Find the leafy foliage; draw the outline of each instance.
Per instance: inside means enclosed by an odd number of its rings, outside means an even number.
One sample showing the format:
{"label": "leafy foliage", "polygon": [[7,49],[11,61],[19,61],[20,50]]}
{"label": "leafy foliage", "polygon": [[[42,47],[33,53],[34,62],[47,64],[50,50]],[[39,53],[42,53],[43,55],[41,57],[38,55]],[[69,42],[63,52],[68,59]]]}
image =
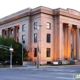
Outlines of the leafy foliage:
{"label": "leafy foliage", "polygon": [[[8,46],[9,48],[11,45],[14,50],[13,54],[12,52],[13,58],[13,64],[17,63],[16,62],[16,61],[20,64],[22,64],[22,44],[19,43],[15,41],[11,38],[4,37],[0,36],[0,45]],[[5,50],[0,48],[0,61],[3,61],[10,60],[10,51]],[[28,51],[27,51],[24,49],[23,48],[24,56],[27,56],[28,55]]]}

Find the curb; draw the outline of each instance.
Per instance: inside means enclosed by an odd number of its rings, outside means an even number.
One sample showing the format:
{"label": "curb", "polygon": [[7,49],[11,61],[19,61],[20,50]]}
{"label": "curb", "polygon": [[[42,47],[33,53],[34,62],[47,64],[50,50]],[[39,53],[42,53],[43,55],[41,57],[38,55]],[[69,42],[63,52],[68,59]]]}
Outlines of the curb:
{"label": "curb", "polygon": [[[11,68],[9,66],[7,67],[0,67],[0,69],[25,69],[26,67],[26,69],[29,68],[37,68],[37,66],[14,66]],[[59,68],[63,67],[65,68],[66,67],[71,67],[80,66],[80,65],[61,65],[57,66],[39,66],[39,68],[56,68],[61,67]]]}

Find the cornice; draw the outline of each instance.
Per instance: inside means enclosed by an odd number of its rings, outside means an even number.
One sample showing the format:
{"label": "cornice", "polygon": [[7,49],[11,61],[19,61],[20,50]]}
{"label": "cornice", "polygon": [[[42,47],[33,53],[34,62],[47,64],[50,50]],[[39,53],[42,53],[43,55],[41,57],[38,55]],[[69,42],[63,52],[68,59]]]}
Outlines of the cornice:
{"label": "cornice", "polygon": [[[0,25],[2,25],[15,20],[28,16],[31,16],[42,13],[47,14],[53,16],[61,16],[59,15],[63,16],[75,19],[80,20],[80,12],[70,9],[61,9],[63,8],[53,9],[42,6],[40,6],[38,7],[33,9],[29,8],[23,10],[8,16],[1,19],[0,20]],[[76,15],[70,12],[71,11],[78,13]]]}
{"label": "cornice", "polygon": [[25,12],[27,13],[22,14],[9,18],[2,21],[0,21],[0,25],[10,22],[11,22],[18,19],[25,17],[31,14],[29,12]]}
{"label": "cornice", "polygon": [[60,15],[71,18],[75,19],[80,20],[80,16],[71,14],[69,13],[67,13],[60,11],[59,14]]}
{"label": "cornice", "polygon": [[[53,10],[53,15],[59,15],[71,18],[75,19],[80,20],[80,14],[79,16],[80,12],[76,11],[75,12],[79,14],[77,15],[73,14],[75,13],[68,12],[70,11],[63,9],[60,8]],[[72,11],[74,11],[73,9]]]}

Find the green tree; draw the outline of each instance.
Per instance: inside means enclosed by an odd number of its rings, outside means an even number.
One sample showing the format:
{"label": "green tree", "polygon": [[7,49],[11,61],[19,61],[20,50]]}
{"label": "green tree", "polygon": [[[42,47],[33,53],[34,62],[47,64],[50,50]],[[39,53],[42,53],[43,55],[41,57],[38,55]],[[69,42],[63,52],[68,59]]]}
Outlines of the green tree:
{"label": "green tree", "polygon": [[[11,38],[4,37],[0,36],[0,45],[2,45],[10,47],[12,44],[12,47],[14,50],[13,54],[12,52],[13,58],[13,64],[17,63],[16,62],[16,61],[20,64],[22,64],[22,44],[19,43],[15,41]],[[3,61],[10,60],[10,52],[6,50],[0,48],[0,61]],[[30,51],[26,51],[24,48],[23,51],[25,53],[23,53],[25,57],[29,54],[27,53]],[[25,56],[25,55],[26,55],[26,56]]]}

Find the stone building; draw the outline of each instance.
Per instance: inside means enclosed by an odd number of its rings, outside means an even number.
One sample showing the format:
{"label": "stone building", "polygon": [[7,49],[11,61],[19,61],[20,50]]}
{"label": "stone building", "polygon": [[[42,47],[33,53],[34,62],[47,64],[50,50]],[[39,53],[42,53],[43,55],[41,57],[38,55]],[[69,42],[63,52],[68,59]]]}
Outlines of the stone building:
{"label": "stone building", "polygon": [[0,35],[10,37],[14,39],[16,41],[21,43],[26,49],[30,50],[29,55],[33,62],[37,60],[37,52],[38,54],[39,59],[41,64],[49,62],[63,60],[68,59],[66,60],[75,59],[80,59],[80,12],[72,9],[61,9],[63,8],[52,9],[45,7],[41,6],[33,9],[29,8],[23,10],[10,15],[1,19],[0,20]]}

